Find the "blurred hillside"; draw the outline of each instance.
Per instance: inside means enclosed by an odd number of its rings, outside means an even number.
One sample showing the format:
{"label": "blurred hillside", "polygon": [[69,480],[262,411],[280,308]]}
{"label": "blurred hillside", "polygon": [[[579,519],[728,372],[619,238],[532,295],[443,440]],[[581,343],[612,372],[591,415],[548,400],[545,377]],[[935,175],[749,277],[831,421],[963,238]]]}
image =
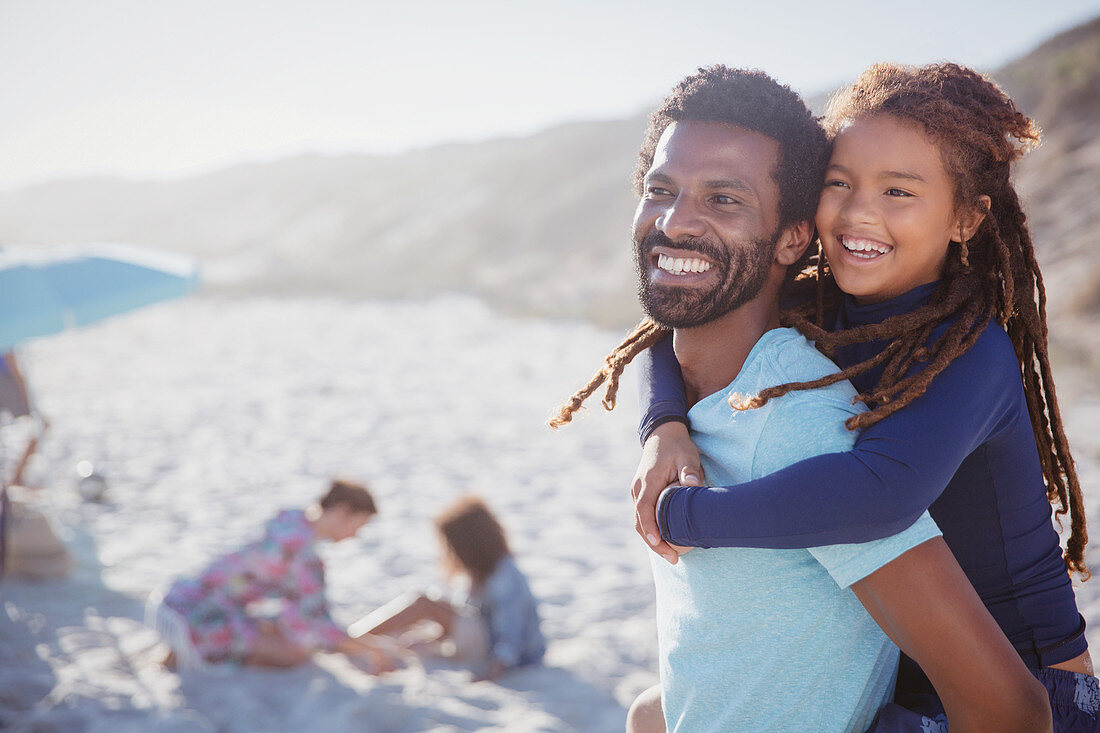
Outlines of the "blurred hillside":
{"label": "blurred hillside", "polygon": [[1048,41],[1031,53],[994,74],[1022,108],[1042,125],[1043,137],[1041,146],[1021,161],[1016,181],[1026,208],[1047,287],[1053,344],[1065,356],[1081,363],[1095,374],[1100,365],[1100,274],[1100,142],[1100,17]]}
{"label": "blurred hillside", "polygon": [[392,156],[304,156],[270,163],[246,165],[179,181],[67,180],[0,194],[0,244],[30,244],[101,240],[132,242],[200,256],[207,290],[273,293],[337,293],[369,297],[411,297],[441,291],[470,292],[512,312],[594,318],[606,324],[630,323],[638,315],[628,243],[634,201],[629,182],[633,161],[645,127],[643,116],[628,120],[567,124],[528,138],[436,147]]}
{"label": "blurred hillside", "polygon": [[[641,115],[629,120],[569,124],[526,138],[430,148],[394,156],[310,156],[236,167],[180,181],[71,180],[0,193],[0,243],[48,243],[111,239],[195,254],[204,260],[208,289],[241,292],[331,292],[368,297],[412,296],[441,291],[470,292],[512,312],[588,318],[604,324],[627,325],[637,316],[628,235],[634,200],[628,182],[646,119]],[[1100,35],[1100,18],[1049,40],[1034,51],[993,74],[1045,130],[1044,144],[1020,164],[1018,176],[1048,283],[1054,335],[1062,352],[1100,365],[1100,329],[1090,324],[1100,313],[1100,258],[1088,250],[1100,231]]]}

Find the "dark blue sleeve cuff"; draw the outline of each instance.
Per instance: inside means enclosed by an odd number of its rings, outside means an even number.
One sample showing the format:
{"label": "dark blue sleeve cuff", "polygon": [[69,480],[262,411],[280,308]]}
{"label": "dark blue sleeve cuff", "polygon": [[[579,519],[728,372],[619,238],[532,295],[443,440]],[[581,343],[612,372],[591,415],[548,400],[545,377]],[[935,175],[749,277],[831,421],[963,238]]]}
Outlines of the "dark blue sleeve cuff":
{"label": "dark blue sleeve cuff", "polygon": [[[677,421],[689,426],[689,421],[685,416],[676,411],[677,405],[673,403],[656,403],[644,417],[639,429],[639,435],[640,441],[643,446],[655,430],[661,425],[668,422]],[[663,412],[662,404],[666,405],[670,412]]]}
{"label": "dark blue sleeve cuff", "polygon": [[691,537],[690,522],[686,507],[691,495],[704,487],[672,486],[663,491],[658,500],[657,514],[658,526],[661,536],[664,540],[676,545],[702,547],[710,547],[696,541]]}

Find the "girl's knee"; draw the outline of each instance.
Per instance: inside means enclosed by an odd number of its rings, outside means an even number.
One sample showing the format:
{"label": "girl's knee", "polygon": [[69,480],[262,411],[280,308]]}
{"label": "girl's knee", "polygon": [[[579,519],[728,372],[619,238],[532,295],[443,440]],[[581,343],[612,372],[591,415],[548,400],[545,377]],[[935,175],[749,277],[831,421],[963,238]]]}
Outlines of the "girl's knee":
{"label": "girl's knee", "polygon": [[260,632],[253,644],[251,651],[244,660],[246,664],[258,666],[281,667],[292,667],[301,665],[310,659],[310,651],[299,646],[290,641],[277,632]]}
{"label": "girl's knee", "polygon": [[308,650],[293,645],[289,645],[285,652],[286,666],[290,667],[294,666],[298,666],[307,662],[311,656]]}
{"label": "girl's knee", "polygon": [[626,725],[626,733],[665,733],[666,729],[663,711],[661,704],[661,690],[660,685],[654,685],[641,693],[634,701],[628,711]]}
{"label": "girl's knee", "polygon": [[260,666],[268,666],[282,668],[289,668],[298,666],[304,664],[309,658],[309,654],[304,650],[297,648],[287,648],[274,651],[270,651],[266,654],[261,656],[257,661]]}

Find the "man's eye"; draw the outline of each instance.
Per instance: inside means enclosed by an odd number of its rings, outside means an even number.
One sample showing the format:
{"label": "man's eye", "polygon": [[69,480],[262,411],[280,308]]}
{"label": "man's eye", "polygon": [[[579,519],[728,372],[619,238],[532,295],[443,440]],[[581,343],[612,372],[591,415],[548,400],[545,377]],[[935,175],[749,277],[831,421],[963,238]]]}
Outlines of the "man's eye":
{"label": "man's eye", "polygon": [[646,189],[646,195],[652,197],[668,196],[672,194],[668,189],[656,186],[651,186]]}
{"label": "man's eye", "polygon": [[826,181],[824,185],[826,188],[833,187],[842,187],[846,188],[849,187],[847,183],[843,181],[836,179],[831,179]]}
{"label": "man's eye", "polygon": [[720,205],[732,205],[741,203],[740,200],[732,196],[722,194],[714,195],[713,201]]}

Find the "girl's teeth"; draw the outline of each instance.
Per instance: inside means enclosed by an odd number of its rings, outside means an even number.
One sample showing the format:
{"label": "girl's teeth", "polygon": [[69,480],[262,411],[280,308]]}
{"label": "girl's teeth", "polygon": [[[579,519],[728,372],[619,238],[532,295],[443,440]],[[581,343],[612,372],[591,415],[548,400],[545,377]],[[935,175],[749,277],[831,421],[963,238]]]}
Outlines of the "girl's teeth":
{"label": "girl's teeth", "polygon": [[851,254],[858,257],[866,259],[872,259],[878,256],[889,253],[892,249],[892,247],[872,240],[841,237],[842,246]]}

